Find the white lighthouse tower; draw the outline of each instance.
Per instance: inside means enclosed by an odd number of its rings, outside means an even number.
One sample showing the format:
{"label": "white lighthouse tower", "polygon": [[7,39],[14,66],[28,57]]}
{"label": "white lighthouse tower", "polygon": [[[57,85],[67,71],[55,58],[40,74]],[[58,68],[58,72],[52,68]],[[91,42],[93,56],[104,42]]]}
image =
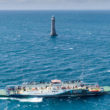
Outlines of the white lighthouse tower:
{"label": "white lighthouse tower", "polygon": [[55,26],[55,18],[56,17],[52,16],[51,21],[51,31],[50,35],[53,36],[57,36]]}

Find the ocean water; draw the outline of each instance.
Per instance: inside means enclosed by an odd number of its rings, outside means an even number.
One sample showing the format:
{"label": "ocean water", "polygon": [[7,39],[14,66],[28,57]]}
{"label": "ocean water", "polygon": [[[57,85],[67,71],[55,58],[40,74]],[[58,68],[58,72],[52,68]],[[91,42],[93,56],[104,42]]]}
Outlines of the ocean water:
{"label": "ocean water", "polygon": [[[110,86],[110,11],[0,11],[0,88],[4,88],[7,85],[11,85],[20,84],[26,81],[38,81],[43,80],[48,81],[52,79],[70,80],[81,79],[86,82],[90,83],[92,82],[96,82],[103,86],[107,85]],[[33,99],[29,100],[7,99],[0,100],[0,110],[95,110],[110,110],[110,95],[103,95],[105,96],[93,97],[78,98],[62,99]],[[58,35],[57,37],[50,37],[50,19],[53,14],[56,18],[56,28]]]}

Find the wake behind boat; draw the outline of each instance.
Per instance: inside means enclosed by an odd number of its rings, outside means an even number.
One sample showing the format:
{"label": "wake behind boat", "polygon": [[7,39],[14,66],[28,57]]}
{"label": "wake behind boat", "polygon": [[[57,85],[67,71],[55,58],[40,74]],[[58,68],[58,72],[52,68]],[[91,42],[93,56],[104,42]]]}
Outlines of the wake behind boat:
{"label": "wake behind boat", "polygon": [[67,81],[62,82],[61,80],[52,80],[49,82],[34,82],[28,83],[30,82],[24,83],[21,85],[8,85],[5,89],[1,89],[0,92],[0,97],[13,97],[22,98],[39,97],[79,97],[83,96],[100,95],[105,94],[109,92],[110,91],[110,87],[106,86],[107,87],[102,87],[97,84],[93,83],[94,84],[90,83],[85,83],[79,80]]}

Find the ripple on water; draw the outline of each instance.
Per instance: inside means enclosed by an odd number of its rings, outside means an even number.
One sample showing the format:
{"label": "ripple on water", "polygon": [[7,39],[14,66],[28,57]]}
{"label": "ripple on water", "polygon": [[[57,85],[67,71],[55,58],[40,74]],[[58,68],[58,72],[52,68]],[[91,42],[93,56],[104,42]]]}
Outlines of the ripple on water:
{"label": "ripple on water", "polygon": [[[110,69],[109,71],[110,61],[109,63],[110,57],[110,40],[109,33],[110,25],[108,25],[110,21],[110,16],[109,11],[94,12],[72,11],[58,11],[60,12],[54,11],[55,14],[58,18],[57,23],[61,25],[57,27],[59,35],[58,37],[52,38],[46,34],[49,28],[48,21],[49,17],[53,12],[48,11],[46,12],[37,11],[19,12],[13,11],[15,12],[0,12],[0,72],[0,87],[4,87],[9,84],[13,85],[16,84],[20,84],[25,81],[31,81],[35,80],[35,81],[56,79],[56,78],[64,80],[71,80],[80,78],[87,82],[97,82],[102,85],[110,85],[109,77]],[[33,110],[37,109],[38,110],[61,110],[59,109],[68,110],[66,109],[73,110],[94,110],[92,109],[99,110],[109,110],[109,106],[110,98],[109,96],[103,96],[101,97],[87,98],[57,99],[48,99],[39,104],[22,103],[17,101],[0,101],[0,110],[21,110],[23,109],[28,110],[32,109]]]}

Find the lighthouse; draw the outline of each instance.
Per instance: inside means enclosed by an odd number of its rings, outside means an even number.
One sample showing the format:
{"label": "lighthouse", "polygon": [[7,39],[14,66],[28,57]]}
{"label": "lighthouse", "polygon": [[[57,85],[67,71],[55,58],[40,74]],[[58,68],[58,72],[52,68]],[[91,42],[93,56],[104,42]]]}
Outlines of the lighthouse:
{"label": "lighthouse", "polygon": [[55,17],[53,15],[51,18],[51,31],[50,35],[53,36],[57,36],[55,26]]}

